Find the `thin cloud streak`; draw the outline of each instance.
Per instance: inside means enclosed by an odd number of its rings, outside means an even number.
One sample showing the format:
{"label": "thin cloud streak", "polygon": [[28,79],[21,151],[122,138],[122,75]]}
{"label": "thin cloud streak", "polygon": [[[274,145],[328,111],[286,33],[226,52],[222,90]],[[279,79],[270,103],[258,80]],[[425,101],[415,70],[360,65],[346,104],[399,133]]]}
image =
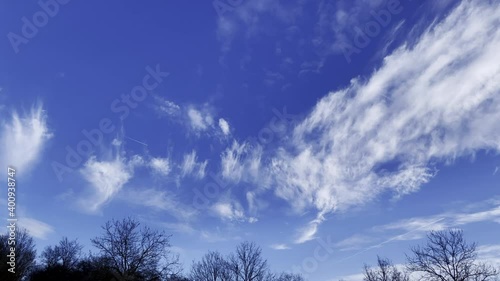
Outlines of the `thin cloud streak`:
{"label": "thin cloud streak", "polygon": [[[500,32],[498,20],[500,13],[500,7],[485,1],[464,1],[441,22],[434,25],[413,45],[404,45],[385,58],[383,65],[366,80],[355,78],[347,88],[331,93],[319,101],[309,115],[295,128],[292,140],[288,145],[280,148],[268,167],[274,181],[276,195],[288,201],[299,214],[309,208],[314,208],[322,215],[366,204],[386,192],[397,198],[417,191],[435,176],[436,170],[432,163],[449,163],[460,157],[486,149],[499,151],[500,124],[494,120],[500,120],[500,65],[495,62],[500,61]],[[319,229],[315,223],[303,230],[304,238],[296,241],[305,243]]]}

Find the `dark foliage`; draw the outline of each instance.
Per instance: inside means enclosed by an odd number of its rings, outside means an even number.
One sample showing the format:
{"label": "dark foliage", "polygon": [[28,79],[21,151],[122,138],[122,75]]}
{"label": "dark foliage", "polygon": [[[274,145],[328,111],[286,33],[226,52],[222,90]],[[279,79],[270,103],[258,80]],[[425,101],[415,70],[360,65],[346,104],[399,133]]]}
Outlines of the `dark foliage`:
{"label": "dark foliage", "polygon": [[[5,281],[13,281],[22,280],[28,276],[34,268],[36,255],[35,244],[32,237],[28,234],[26,230],[17,230],[16,233],[15,245],[12,244],[12,241],[9,241],[9,234],[4,234],[0,235],[0,280]],[[15,247],[15,274],[8,271],[10,267],[8,263],[10,258],[6,257],[10,254],[11,247]]]}

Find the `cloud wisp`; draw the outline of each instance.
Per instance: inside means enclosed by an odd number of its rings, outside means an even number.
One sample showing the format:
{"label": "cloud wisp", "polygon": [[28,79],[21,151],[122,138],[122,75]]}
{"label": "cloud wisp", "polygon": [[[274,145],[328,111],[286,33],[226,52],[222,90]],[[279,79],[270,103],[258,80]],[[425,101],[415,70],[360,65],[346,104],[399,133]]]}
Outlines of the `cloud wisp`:
{"label": "cloud wisp", "polygon": [[[480,202],[473,208],[462,208],[469,210],[459,212],[455,211],[451,211],[433,215],[421,217],[414,217],[400,220],[386,224],[373,227],[365,233],[353,235],[335,244],[336,248],[342,251],[360,251],[362,252],[379,247],[390,242],[418,240],[424,238],[429,231],[438,231],[451,228],[459,228],[476,223],[500,223],[500,202],[493,200]],[[480,209],[476,206],[482,206]],[[357,255],[361,252],[358,252],[354,255]]]}
{"label": "cloud wisp", "polygon": [[329,212],[342,211],[367,203],[383,193],[392,193],[395,198],[417,191],[436,174],[432,162],[448,162],[480,150],[499,150],[500,124],[495,120],[500,120],[500,60],[500,34],[499,23],[500,7],[485,1],[464,1],[441,22],[430,27],[415,44],[402,46],[384,59],[382,66],[366,79],[354,79],[348,87],[329,94],[318,102],[309,115],[294,129],[293,138],[287,146],[281,148],[271,162],[270,170],[274,181],[276,195],[290,202],[299,213],[312,207],[318,211],[318,217],[301,231],[296,242],[301,243],[313,239],[323,216]]}
{"label": "cloud wisp", "polygon": [[15,167],[20,175],[27,174],[40,159],[44,148],[47,142],[53,135],[48,128],[47,119],[47,115],[40,103],[32,107],[30,112],[22,114],[15,112],[10,116],[10,120],[4,121],[0,124],[1,128],[0,135],[0,162]]}

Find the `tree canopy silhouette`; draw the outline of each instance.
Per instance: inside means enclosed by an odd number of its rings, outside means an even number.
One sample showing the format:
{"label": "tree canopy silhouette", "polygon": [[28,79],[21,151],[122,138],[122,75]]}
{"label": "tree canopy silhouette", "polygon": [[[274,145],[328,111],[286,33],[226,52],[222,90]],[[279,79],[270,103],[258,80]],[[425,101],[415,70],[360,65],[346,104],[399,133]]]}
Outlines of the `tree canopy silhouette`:
{"label": "tree canopy silhouette", "polygon": [[409,281],[409,277],[406,273],[401,271],[395,266],[392,263],[389,259],[378,257],[377,258],[377,267],[371,267],[365,264],[364,271],[364,277],[363,281]]}
{"label": "tree canopy silhouette", "polygon": [[483,263],[477,261],[476,243],[468,244],[464,238],[462,230],[457,230],[451,229],[442,231],[433,231],[428,234],[427,238],[428,240],[426,246],[416,246],[411,249],[413,255],[407,256],[408,263],[407,267],[410,271],[421,273],[424,280],[435,281],[484,281],[491,280],[499,274],[498,270]]}
{"label": "tree canopy silhouette", "polygon": [[108,261],[113,272],[121,280],[160,280],[172,274],[177,273],[179,264],[178,257],[171,254],[170,247],[170,236],[164,232],[153,230],[147,226],[141,227],[139,222],[130,218],[126,218],[121,220],[113,220],[109,221],[102,227],[103,231],[102,235],[90,240],[92,243],[100,252],[101,256]]}
{"label": "tree canopy silhouette", "polygon": [[[15,232],[15,245],[12,244],[12,240],[9,245],[9,234],[0,234],[0,280],[5,281],[13,281],[22,280],[28,277],[31,272],[34,268],[36,255],[35,244],[32,238],[26,230],[22,229],[17,229]],[[10,247],[15,247],[15,269],[14,273],[7,271],[11,267],[8,263],[11,259],[6,255],[10,255]]]}

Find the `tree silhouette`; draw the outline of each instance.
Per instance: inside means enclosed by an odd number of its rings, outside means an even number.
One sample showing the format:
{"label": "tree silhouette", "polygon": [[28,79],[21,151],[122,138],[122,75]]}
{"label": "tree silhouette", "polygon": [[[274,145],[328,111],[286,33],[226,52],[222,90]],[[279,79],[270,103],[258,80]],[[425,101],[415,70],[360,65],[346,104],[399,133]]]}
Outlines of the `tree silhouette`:
{"label": "tree silhouette", "polygon": [[252,242],[244,242],[237,246],[236,253],[232,255],[229,260],[229,267],[231,271],[234,276],[234,280],[239,281],[260,281],[264,280],[268,273],[268,268],[267,261],[262,257],[261,250],[262,249]]}
{"label": "tree silhouette", "polygon": [[304,278],[299,274],[292,274],[283,272],[279,274],[271,273],[268,267],[267,262],[262,256],[261,252],[261,248],[252,242],[243,242],[237,246],[236,251],[225,258],[218,251],[210,251],[198,262],[194,262],[191,268],[190,280],[195,281],[304,281]]}
{"label": "tree silhouette", "polygon": [[426,245],[422,247],[418,246],[412,248],[412,256],[407,256],[408,263],[407,268],[413,272],[418,272],[422,274],[421,280],[438,281],[481,281],[494,280],[492,279],[500,273],[496,269],[483,263],[477,262],[476,243],[468,244],[463,237],[463,231],[459,230],[447,230],[445,231],[432,231],[427,235],[428,240]]}
{"label": "tree silhouette", "polygon": [[231,273],[230,269],[229,264],[219,252],[215,251],[210,251],[204,255],[201,261],[193,263],[191,270],[190,278],[194,281],[231,281]]}
{"label": "tree silhouette", "polygon": [[364,281],[409,281],[409,277],[407,273],[402,272],[395,267],[390,261],[390,260],[382,258],[378,256],[377,259],[377,267],[375,268],[365,265],[364,270]]}
{"label": "tree silhouette", "polygon": [[122,220],[112,220],[107,222],[102,228],[104,232],[101,236],[91,239],[92,244],[100,251],[102,257],[109,261],[110,266],[118,281],[141,280],[158,280],[172,274],[177,273],[178,261],[178,257],[174,257],[169,250],[170,246],[169,240],[171,236],[159,231],[153,230],[147,227],[141,227],[139,222],[130,218],[126,218]]}
{"label": "tree silhouette", "polygon": [[[27,277],[34,268],[36,255],[35,244],[32,238],[25,229],[20,229],[16,230],[15,245],[11,242],[9,245],[9,234],[4,234],[0,235],[0,280],[5,281],[13,281],[22,280]],[[15,274],[8,271],[10,267],[7,263],[11,259],[6,256],[10,253],[10,247],[15,247]]]}
{"label": "tree silhouette", "polygon": [[83,246],[78,243],[76,239],[70,241],[67,237],[63,237],[59,243],[59,244],[53,247],[49,246],[45,248],[41,255],[42,261],[46,267],[52,267],[60,265],[64,268],[71,269],[75,268],[80,259],[81,253]]}

